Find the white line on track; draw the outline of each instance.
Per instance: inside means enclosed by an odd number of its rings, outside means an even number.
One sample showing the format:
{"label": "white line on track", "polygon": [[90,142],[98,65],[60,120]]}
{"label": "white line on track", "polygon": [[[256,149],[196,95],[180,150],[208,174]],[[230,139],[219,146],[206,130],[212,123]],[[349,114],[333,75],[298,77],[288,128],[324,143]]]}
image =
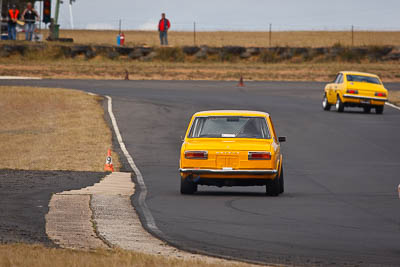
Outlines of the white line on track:
{"label": "white line on track", "polygon": [[40,80],[43,78],[37,77],[32,77],[16,76],[0,76],[0,80]]}
{"label": "white line on track", "polygon": [[119,130],[116,119],[113,113],[112,108],[112,98],[109,96],[105,96],[108,100],[108,109],[109,115],[111,119],[114,131],[117,137],[118,142],[129,164],[133,170],[136,176],[140,189],[138,201],[140,206],[141,206],[144,217],[145,217],[146,225],[149,229],[158,235],[163,237],[163,233],[159,230],[149,209],[145,201],[147,194],[147,188],[144,182],[143,176],[138,168],[134,162],[133,159],[126,148]]}
{"label": "white line on track", "polygon": [[397,106],[388,102],[385,103],[385,104],[393,108],[400,110],[400,107]]}

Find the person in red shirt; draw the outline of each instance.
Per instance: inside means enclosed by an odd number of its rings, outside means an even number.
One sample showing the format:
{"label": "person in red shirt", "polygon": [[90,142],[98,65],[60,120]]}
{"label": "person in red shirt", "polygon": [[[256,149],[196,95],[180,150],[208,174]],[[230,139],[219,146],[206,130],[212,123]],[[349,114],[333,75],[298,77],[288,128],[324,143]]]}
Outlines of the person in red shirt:
{"label": "person in red shirt", "polygon": [[158,29],[160,37],[160,41],[161,45],[168,45],[168,36],[167,38],[168,31],[171,25],[170,26],[170,21],[165,17],[165,13],[162,13],[162,17],[160,21],[159,20]]}

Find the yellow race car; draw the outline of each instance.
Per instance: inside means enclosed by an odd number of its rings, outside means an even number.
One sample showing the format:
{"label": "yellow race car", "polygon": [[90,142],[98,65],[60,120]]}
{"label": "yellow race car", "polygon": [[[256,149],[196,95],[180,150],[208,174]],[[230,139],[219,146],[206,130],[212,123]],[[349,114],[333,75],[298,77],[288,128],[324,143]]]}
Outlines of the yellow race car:
{"label": "yellow race car", "polygon": [[331,106],[335,105],[337,112],[343,112],[345,107],[359,107],[363,108],[364,112],[369,113],[373,107],[377,114],[382,114],[384,109],[384,105],[387,100],[388,92],[384,87],[383,84],[377,75],[366,73],[348,71],[344,71],[338,73],[335,79],[332,83],[327,84],[324,90],[324,95],[322,103],[323,109],[327,111],[330,110]]}
{"label": "yellow race car", "polygon": [[196,192],[198,185],[225,186],[250,186],[255,185],[266,186],[266,195],[276,196],[284,192],[283,168],[282,155],[279,142],[285,142],[286,138],[277,136],[269,114],[263,112],[232,110],[220,110],[218,111],[205,111],[194,114],[189,125],[181,148],[180,161],[180,170],[181,181],[180,190],[182,194],[192,194]]}

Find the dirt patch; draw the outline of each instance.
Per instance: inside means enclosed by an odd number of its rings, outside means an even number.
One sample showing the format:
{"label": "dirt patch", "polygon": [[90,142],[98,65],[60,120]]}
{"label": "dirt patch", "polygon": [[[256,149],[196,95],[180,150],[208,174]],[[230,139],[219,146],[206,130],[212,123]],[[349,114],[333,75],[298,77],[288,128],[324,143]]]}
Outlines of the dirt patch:
{"label": "dirt patch", "polygon": [[35,243],[40,243],[48,245],[53,245],[46,235],[45,226],[45,216],[48,211],[48,204],[53,193],[61,192],[66,190],[77,189],[91,185],[99,181],[105,173],[87,172],[57,171],[35,171],[13,170],[0,170],[0,243],[12,243],[16,242]]}

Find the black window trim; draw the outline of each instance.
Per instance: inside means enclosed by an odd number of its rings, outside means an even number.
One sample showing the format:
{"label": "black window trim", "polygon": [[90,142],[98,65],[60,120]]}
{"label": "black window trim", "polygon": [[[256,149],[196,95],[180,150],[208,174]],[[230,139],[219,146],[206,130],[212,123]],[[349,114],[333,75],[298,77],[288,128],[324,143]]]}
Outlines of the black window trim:
{"label": "black window trim", "polygon": [[[265,116],[249,116],[235,115],[237,116],[231,115],[211,115],[209,116],[197,116],[194,118],[187,135],[186,138],[193,139],[200,138],[198,137],[190,137],[191,134],[193,130],[193,128],[196,123],[196,119],[199,118],[219,117],[237,117],[254,118],[262,118],[265,120],[267,128],[269,134],[269,138],[258,138],[264,140],[269,140],[273,139],[270,127],[269,126],[267,119]],[[223,137],[219,137],[217,138],[221,138]]]}

